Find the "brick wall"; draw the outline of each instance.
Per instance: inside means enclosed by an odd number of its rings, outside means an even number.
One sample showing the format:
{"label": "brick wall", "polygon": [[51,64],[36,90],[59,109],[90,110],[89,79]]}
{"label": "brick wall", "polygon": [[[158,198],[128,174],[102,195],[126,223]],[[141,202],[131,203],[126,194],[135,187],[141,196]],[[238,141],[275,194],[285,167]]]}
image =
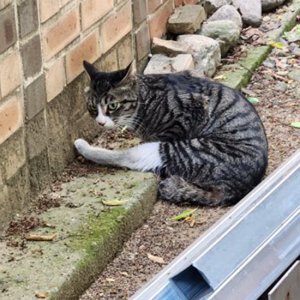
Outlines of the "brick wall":
{"label": "brick wall", "polygon": [[87,83],[87,76],[83,74],[82,59],[96,64],[102,70],[107,71],[125,67],[135,58],[141,69],[145,63],[149,54],[151,37],[165,35],[165,25],[175,6],[198,1],[192,0],[0,0],[0,221],[0,231],[16,211],[20,210],[56,177],[70,161],[74,159],[73,141],[78,137],[92,138],[98,129],[86,112],[83,91]]}

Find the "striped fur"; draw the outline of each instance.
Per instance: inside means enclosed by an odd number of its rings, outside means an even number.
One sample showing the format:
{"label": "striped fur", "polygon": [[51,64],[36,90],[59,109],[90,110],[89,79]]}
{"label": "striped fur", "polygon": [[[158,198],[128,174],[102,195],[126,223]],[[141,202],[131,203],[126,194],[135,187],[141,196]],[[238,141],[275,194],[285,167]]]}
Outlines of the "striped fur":
{"label": "striped fur", "polygon": [[[85,65],[91,79],[91,87],[88,97],[88,108],[92,116],[96,105],[100,104],[102,108],[118,126],[126,126],[135,132],[145,141],[159,141],[159,153],[162,163],[159,167],[150,170],[160,175],[161,179],[159,187],[159,192],[162,199],[180,204],[187,203],[210,206],[234,204],[259,183],[263,176],[267,165],[267,142],[263,126],[259,117],[252,105],[238,92],[220,84],[205,79],[192,77],[189,73],[154,75],[136,75],[130,74],[130,68],[115,73],[100,73],[93,69],[91,65]],[[119,103],[111,106],[119,108],[110,110],[109,103]]]}

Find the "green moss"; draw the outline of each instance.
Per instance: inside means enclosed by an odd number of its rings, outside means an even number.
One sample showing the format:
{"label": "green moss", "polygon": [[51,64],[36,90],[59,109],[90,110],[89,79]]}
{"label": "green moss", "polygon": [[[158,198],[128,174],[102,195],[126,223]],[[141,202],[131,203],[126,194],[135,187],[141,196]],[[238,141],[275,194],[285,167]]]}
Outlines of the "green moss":
{"label": "green moss", "polygon": [[88,220],[85,225],[83,225],[79,232],[75,234],[69,246],[75,250],[84,251],[89,256],[93,256],[99,249],[105,240],[107,240],[111,236],[118,231],[120,217],[125,214],[125,208],[121,207],[115,207],[94,216],[90,216]]}
{"label": "green moss", "polygon": [[229,69],[224,72],[221,72],[225,79],[222,80],[221,83],[235,89],[239,89],[242,87],[247,85],[251,78],[252,74],[257,68],[265,59],[271,50],[271,46],[262,46],[260,47],[250,48],[247,53],[247,56],[239,61],[235,64],[231,65]]}

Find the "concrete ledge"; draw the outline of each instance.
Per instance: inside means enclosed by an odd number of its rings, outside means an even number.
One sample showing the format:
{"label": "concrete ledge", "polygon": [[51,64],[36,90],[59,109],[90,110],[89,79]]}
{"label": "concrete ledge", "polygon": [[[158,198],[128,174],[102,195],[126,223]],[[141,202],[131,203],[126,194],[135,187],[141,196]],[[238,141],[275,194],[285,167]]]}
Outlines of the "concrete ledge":
{"label": "concrete ledge", "polygon": [[[63,199],[63,205],[57,208],[52,208],[37,217],[54,226],[56,228],[41,227],[29,233],[31,234],[46,235],[57,234],[53,241],[46,242],[28,241],[25,249],[7,247],[4,241],[0,242],[0,250],[1,266],[0,279],[1,299],[34,299],[36,292],[49,294],[47,299],[75,299],[94,281],[96,277],[114,257],[134,230],[142,224],[150,213],[156,199],[157,183],[154,174],[112,170],[107,174],[91,174],[84,177],[78,177],[68,183],[62,184],[61,191],[52,195]],[[121,206],[109,207],[102,204],[102,200],[115,200],[116,199],[127,201]]]}

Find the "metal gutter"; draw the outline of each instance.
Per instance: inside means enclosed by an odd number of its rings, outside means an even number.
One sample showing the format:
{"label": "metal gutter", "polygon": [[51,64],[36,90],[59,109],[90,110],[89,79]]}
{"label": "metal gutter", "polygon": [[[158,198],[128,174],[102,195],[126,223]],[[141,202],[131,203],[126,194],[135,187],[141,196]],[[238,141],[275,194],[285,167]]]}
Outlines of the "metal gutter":
{"label": "metal gutter", "polygon": [[295,154],[270,175],[218,222],[201,236],[188,248],[166,267],[151,281],[131,298],[136,300],[165,299],[179,300],[200,299],[216,299],[229,300],[257,299],[300,254],[300,149]]}

